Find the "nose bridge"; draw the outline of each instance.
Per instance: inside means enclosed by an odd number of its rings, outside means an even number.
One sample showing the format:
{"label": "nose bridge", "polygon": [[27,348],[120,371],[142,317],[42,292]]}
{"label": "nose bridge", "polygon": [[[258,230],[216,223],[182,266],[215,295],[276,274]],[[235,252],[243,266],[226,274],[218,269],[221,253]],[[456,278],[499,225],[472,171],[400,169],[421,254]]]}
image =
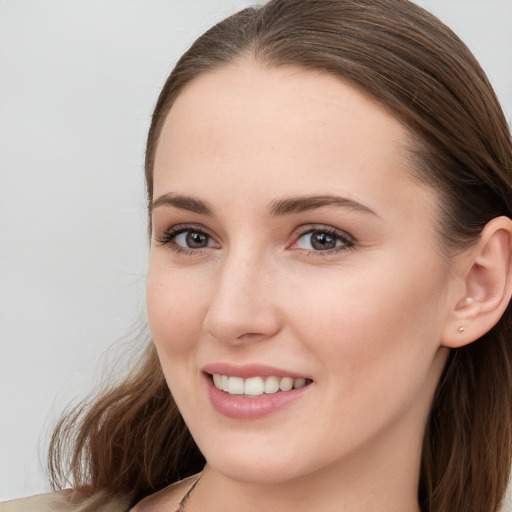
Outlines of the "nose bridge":
{"label": "nose bridge", "polygon": [[273,274],[272,265],[262,253],[243,247],[229,251],[218,274],[216,290],[204,320],[204,326],[206,331],[218,340],[224,343],[238,343],[244,339],[264,338],[276,333],[279,329],[277,313],[272,296],[272,289],[271,282]]}

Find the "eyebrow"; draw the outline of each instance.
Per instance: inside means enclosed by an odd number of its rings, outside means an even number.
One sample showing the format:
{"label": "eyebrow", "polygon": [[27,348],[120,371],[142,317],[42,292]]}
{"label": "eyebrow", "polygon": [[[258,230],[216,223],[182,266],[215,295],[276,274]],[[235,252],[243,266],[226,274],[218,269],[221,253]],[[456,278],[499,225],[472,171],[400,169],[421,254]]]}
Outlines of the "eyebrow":
{"label": "eyebrow", "polygon": [[[288,215],[312,210],[327,206],[332,206],[346,208],[370,214],[378,217],[377,213],[367,206],[355,200],[345,197],[333,195],[314,195],[310,196],[304,196],[275,200],[270,203],[270,215],[274,217]],[[207,202],[188,196],[179,195],[172,193],[166,193],[150,203],[150,213],[155,209],[162,206],[170,206],[210,217],[214,215],[213,209]]]}
{"label": "eyebrow", "polygon": [[271,204],[271,216],[279,216],[303,212],[327,206],[333,206],[351,209],[371,214],[378,217],[377,213],[366,205],[352,199],[345,197],[333,195],[315,195],[311,196],[303,196],[273,201]]}
{"label": "eyebrow", "polygon": [[204,201],[187,196],[179,195],[172,193],[168,193],[158,197],[156,200],[151,202],[149,207],[150,213],[155,209],[162,206],[172,206],[179,209],[184,210],[211,217],[213,214],[213,209]]}

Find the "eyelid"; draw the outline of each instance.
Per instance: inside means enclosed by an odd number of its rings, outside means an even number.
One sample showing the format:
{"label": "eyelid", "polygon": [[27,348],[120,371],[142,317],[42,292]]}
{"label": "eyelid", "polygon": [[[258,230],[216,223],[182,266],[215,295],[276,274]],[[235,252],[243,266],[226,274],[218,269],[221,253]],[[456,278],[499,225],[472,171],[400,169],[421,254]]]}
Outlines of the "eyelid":
{"label": "eyelid", "polygon": [[341,237],[354,242],[356,241],[354,237],[348,233],[348,232],[330,225],[324,224],[308,224],[300,226],[296,229],[296,235],[301,236],[312,232],[323,231],[336,234]]}
{"label": "eyelid", "polygon": [[195,254],[202,253],[207,249],[213,248],[212,247],[196,248],[184,248],[172,242],[179,235],[189,231],[203,234],[213,241],[219,248],[220,245],[212,234],[205,227],[200,224],[185,224],[177,224],[165,229],[160,236],[154,236],[154,240],[161,245],[169,247],[172,250],[179,253]]}
{"label": "eyelid", "polygon": [[[292,242],[285,248],[300,251],[305,254],[316,256],[326,256],[351,249],[356,245],[357,241],[354,237],[345,231],[335,227],[323,224],[311,224],[298,227],[292,237]],[[154,240],[161,245],[167,247],[174,252],[187,255],[199,255],[204,253],[210,249],[220,249],[221,247],[215,236],[211,234],[209,230],[200,224],[190,224],[184,223],[174,225],[164,230],[160,236],[154,236]],[[342,241],[342,244],[330,249],[319,250],[294,247],[303,236],[314,233],[325,233],[332,236]],[[175,238],[179,235],[189,231],[199,233],[208,237],[216,245],[197,248],[182,247],[174,242]]]}
{"label": "eyelid", "polygon": [[[301,226],[297,229],[292,242],[288,247],[293,250],[301,250],[315,255],[316,256],[327,255],[351,249],[357,244],[357,240],[347,232],[335,227],[323,224],[312,224]],[[293,248],[303,236],[314,233],[326,233],[335,237],[343,241],[343,245],[331,249],[321,250],[310,250],[297,248],[293,249]]]}

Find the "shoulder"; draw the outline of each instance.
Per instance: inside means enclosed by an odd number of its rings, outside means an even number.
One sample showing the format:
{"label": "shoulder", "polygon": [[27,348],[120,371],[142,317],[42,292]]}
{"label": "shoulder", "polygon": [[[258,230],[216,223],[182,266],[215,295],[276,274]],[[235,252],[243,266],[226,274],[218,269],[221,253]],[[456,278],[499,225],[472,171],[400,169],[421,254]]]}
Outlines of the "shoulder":
{"label": "shoulder", "polygon": [[108,512],[126,512],[129,508],[129,497],[108,498],[103,495],[93,496],[83,500],[70,490],[64,490],[50,493],[37,495],[25,498],[17,499],[6,502],[0,503],[0,512]]}
{"label": "shoulder", "polygon": [[42,494],[20,499],[16,499],[11,501],[5,502],[0,504],[0,512],[30,512],[28,511],[39,512],[54,511],[63,512],[72,511],[74,505],[70,503],[71,494],[70,491],[59,491],[46,494]]}

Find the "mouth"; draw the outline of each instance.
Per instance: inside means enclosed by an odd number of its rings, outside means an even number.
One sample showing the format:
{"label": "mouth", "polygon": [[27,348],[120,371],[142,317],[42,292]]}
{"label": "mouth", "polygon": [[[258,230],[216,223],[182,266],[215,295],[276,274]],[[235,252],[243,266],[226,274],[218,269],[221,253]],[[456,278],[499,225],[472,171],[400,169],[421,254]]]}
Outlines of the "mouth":
{"label": "mouth", "polygon": [[279,393],[284,393],[310,385],[313,380],[303,377],[294,378],[286,376],[284,377],[276,376],[256,376],[245,378],[221,374],[209,374],[214,384],[215,388],[230,395],[241,396],[247,398],[256,398],[265,395],[273,395]]}
{"label": "mouth", "polygon": [[289,370],[256,363],[243,365],[235,365],[224,362],[218,362],[204,366],[202,370],[207,393],[212,407],[223,416],[240,420],[254,420],[275,414],[281,409],[304,399],[310,395],[313,388],[314,381],[306,375]]}

